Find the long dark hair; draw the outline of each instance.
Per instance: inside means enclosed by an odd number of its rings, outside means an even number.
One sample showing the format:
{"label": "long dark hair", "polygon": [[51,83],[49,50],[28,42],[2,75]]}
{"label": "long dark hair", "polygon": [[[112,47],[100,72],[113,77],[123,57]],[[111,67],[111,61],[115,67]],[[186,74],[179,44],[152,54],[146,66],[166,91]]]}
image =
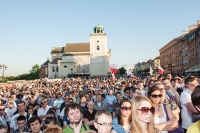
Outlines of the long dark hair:
{"label": "long dark hair", "polygon": [[[122,114],[120,109],[123,103],[127,102],[130,103],[131,106],[131,104],[130,100],[126,99],[125,99],[121,101],[119,105],[119,113],[117,117],[118,119],[118,124],[122,125],[123,127],[124,123],[124,122]],[[132,120],[132,113],[130,114],[128,120],[130,124]]]}

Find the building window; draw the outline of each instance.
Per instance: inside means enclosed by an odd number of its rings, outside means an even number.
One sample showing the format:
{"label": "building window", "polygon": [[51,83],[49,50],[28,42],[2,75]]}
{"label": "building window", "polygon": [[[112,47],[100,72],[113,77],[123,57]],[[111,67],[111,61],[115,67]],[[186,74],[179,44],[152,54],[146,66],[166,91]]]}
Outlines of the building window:
{"label": "building window", "polygon": [[66,64],[64,67],[65,68],[67,68]]}
{"label": "building window", "polygon": [[45,75],[47,75],[47,68],[45,68]]}
{"label": "building window", "polygon": [[97,40],[97,43],[99,43],[99,40]]}
{"label": "building window", "polygon": [[97,50],[100,50],[99,44],[97,47]]}

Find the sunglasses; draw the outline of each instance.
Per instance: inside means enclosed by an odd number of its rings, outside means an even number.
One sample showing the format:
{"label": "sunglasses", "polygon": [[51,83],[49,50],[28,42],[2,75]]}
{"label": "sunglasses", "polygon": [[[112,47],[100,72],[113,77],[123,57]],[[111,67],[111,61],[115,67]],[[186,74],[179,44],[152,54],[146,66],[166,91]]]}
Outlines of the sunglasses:
{"label": "sunglasses", "polygon": [[137,110],[140,110],[142,113],[143,114],[145,115],[148,114],[149,110],[153,115],[155,112],[155,108],[153,107],[150,108],[146,107],[140,107],[142,108]]}
{"label": "sunglasses", "polygon": [[151,95],[152,98],[162,98],[162,94],[158,94],[160,95]]}
{"label": "sunglasses", "polygon": [[42,102],[41,105],[46,103],[47,102]]}
{"label": "sunglasses", "polygon": [[123,106],[120,108],[124,111],[125,111],[129,110],[130,112],[131,108],[132,107]]}
{"label": "sunglasses", "polygon": [[5,111],[5,109],[0,109],[0,111]]}

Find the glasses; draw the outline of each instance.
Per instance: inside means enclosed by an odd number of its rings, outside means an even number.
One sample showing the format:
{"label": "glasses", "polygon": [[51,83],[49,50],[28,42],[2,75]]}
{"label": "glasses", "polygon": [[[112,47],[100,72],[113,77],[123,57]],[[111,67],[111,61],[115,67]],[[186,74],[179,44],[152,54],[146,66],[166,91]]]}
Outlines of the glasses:
{"label": "glasses", "polygon": [[108,123],[102,123],[104,124],[96,122],[98,124],[102,126],[103,127],[108,127],[106,126],[111,127],[114,125],[111,123],[106,124]]}
{"label": "glasses", "polygon": [[0,109],[0,111],[5,111],[5,109]]}
{"label": "glasses", "polygon": [[131,105],[130,107],[124,106],[123,106],[120,108],[124,111],[130,110],[129,111],[131,110]]}
{"label": "glasses", "polygon": [[41,105],[45,104],[47,102],[42,102]]}
{"label": "glasses", "polygon": [[151,95],[152,98],[162,98],[162,94],[158,94],[160,95]]}
{"label": "glasses", "polygon": [[153,115],[155,111],[155,108],[153,107],[150,108],[146,107],[140,107],[142,108],[137,110],[141,110],[139,111],[143,112],[141,113],[145,115],[148,114],[149,110]]}

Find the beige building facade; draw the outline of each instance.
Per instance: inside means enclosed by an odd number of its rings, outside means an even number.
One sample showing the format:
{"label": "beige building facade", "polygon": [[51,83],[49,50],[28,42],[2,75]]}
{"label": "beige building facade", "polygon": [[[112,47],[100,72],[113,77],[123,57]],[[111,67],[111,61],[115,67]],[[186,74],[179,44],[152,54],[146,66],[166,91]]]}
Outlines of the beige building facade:
{"label": "beige building facade", "polygon": [[[70,75],[79,75],[100,76],[108,76],[109,72],[110,72],[109,67],[109,63],[111,55],[111,51],[112,50],[107,47],[107,36],[104,32],[104,28],[100,25],[97,25],[94,29],[94,33],[90,34],[90,42],[72,43],[68,43],[63,47],[53,47],[51,51],[51,61],[47,63],[46,62],[42,65],[44,69],[48,69],[46,70],[41,70],[41,75],[49,75],[46,77],[51,78],[58,78],[67,77]],[[44,79],[45,77],[40,76]],[[46,74],[42,74],[42,72],[45,73]]]}

